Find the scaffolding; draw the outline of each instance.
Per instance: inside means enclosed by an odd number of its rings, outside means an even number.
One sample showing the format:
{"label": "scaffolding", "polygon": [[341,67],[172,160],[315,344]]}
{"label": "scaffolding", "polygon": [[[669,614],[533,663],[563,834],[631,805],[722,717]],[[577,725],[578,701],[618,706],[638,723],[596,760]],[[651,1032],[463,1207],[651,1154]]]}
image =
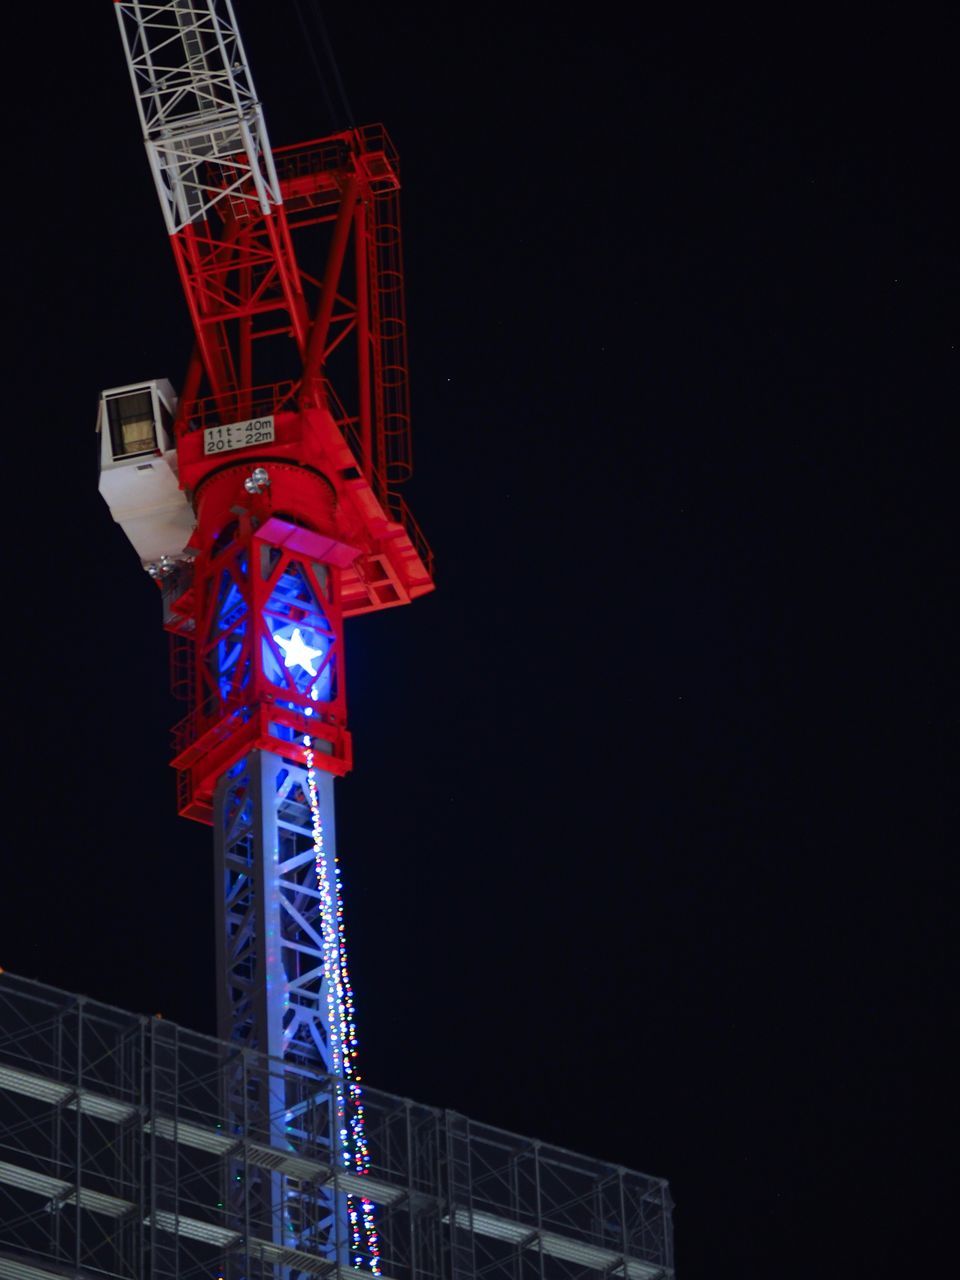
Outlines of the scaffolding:
{"label": "scaffolding", "polygon": [[[370,1162],[363,1177],[338,1163],[338,1099],[343,1080],[196,1033],[164,1020],[136,1015],[0,971],[0,1280],[281,1280],[375,1272],[388,1280],[662,1280],[673,1277],[671,1202],[667,1182],[481,1124],[462,1116],[364,1087],[363,1102]],[[351,1211],[364,1201],[373,1205],[379,1256],[358,1256],[349,1237]],[[332,1230],[346,1236],[333,1254],[308,1247]],[[279,1099],[283,1114],[270,1114],[270,1099]]]}

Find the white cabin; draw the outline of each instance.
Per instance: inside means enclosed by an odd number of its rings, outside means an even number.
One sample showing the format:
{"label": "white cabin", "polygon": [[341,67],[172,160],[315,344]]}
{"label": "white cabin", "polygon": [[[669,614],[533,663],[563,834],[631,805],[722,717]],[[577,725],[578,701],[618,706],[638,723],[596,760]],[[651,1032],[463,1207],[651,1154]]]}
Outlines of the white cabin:
{"label": "white cabin", "polygon": [[172,426],[178,402],[171,383],[164,379],[137,383],[104,391],[100,397],[96,428],[100,444],[100,469],[99,490],[113,515],[134,547],[144,567],[155,573],[162,560],[171,560],[181,555],[195,525],[192,507],[179,486],[176,451],[173,445]]}

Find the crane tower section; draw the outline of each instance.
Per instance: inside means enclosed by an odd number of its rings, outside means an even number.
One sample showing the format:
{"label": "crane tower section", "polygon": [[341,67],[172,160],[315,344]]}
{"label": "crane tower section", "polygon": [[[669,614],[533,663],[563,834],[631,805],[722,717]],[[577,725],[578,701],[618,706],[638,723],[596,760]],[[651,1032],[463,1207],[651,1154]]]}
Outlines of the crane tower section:
{"label": "crane tower section", "polygon": [[[397,154],[381,125],[272,150],[230,0],[119,0],[115,5],[150,167],[194,332],[193,352],[179,393],[161,379],[104,391],[100,404],[101,492],[162,592],[164,623],[172,638],[174,684],[190,706],[173,735],[180,813],[214,826],[217,885],[218,1015],[221,1038],[285,1061],[289,1074],[267,1088],[238,1075],[226,1104],[238,1127],[254,1108],[260,1127],[282,1142],[294,1078],[308,1068],[334,1076],[331,1161],[362,1176],[368,1165],[334,823],[333,782],[353,764],[347,713],[344,620],[409,602],[432,589],[432,555],[397,489],[412,472]],[[367,1200],[321,1190],[325,1211],[307,1231],[303,1188],[276,1172],[247,1190],[278,1246],[304,1249],[378,1273],[377,1235]]]}

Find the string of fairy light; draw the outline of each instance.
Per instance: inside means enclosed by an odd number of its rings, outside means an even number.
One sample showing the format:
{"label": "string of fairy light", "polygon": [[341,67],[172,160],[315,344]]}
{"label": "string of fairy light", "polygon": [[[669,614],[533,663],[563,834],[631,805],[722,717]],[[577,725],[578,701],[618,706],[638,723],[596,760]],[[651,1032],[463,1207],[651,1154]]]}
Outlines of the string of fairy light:
{"label": "string of fairy light", "polygon": [[[339,859],[334,854],[332,883],[325,851],[312,737],[304,734],[303,740],[314,859],[320,902],[320,909],[332,1074],[336,1077],[336,1103],[342,1162],[345,1168],[362,1177],[369,1172],[370,1156],[365,1134],[364,1110],[357,1061],[357,1042],[354,998],[348,967]],[[380,1277],[380,1249],[372,1202],[366,1197],[347,1196],[354,1268],[360,1268],[364,1260],[363,1243],[371,1273]]]}

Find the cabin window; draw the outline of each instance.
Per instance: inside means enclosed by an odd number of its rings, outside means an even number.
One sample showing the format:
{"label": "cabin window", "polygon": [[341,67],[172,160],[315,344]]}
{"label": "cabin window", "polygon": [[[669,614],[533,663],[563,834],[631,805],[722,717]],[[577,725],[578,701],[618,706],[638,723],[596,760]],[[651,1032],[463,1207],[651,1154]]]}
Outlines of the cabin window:
{"label": "cabin window", "polygon": [[157,447],[156,426],[154,415],[152,391],[148,388],[109,398],[106,403],[113,456],[116,460],[155,451]]}

